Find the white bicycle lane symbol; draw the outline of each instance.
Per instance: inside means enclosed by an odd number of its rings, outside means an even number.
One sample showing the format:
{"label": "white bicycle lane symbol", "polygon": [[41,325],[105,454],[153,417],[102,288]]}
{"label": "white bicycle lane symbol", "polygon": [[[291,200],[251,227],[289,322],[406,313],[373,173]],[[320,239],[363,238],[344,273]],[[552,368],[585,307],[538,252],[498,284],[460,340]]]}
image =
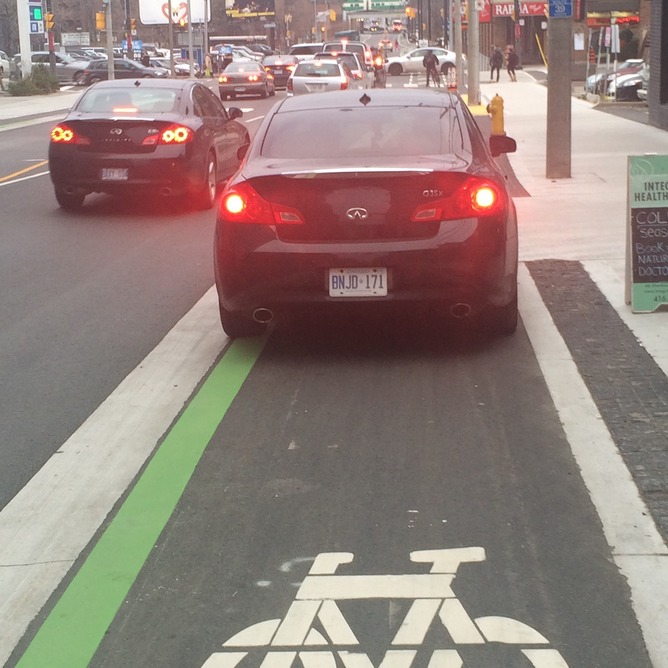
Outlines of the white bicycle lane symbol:
{"label": "white bicycle lane symbol", "polygon": [[[360,643],[337,605],[337,601],[412,599],[408,611],[378,668],[409,668],[434,621],[441,622],[455,645],[483,645],[487,643],[499,643],[516,646],[534,668],[569,668],[558,651],[547,646],[550,642],[532,627],[511,618],[495,616],[471,618],[450,587],[460,564],[485,561],[484,547],[470,547],[411,552],[410,558],[413,563],[428,563],[432,565],[429,573],[394,575],[335,575],[338,566],[353,562],[353,553],[322,553],[317,556],[283,619],[273,619],[255,624],[239,632],[223,644],[224,651],[213,653],[201,668],[234,668],[260,647],[267,648],[259,668],[289,668],[300,663],[305,668],[336,668],[338,658],[345,668],[375,668],[367,654],[349,649],[359,647]],[[464,663],[457,649],[436,649],[431,655],[427,668],[463,668]],[[317,622],[328,638],[314,626]]]}

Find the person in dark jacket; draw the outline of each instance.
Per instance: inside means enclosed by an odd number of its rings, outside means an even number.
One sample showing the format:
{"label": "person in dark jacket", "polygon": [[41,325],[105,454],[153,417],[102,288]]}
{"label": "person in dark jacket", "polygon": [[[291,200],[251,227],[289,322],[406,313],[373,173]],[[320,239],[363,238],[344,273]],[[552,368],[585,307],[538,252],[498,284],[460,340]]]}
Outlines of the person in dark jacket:
{"label": "person in dark jacket", "polygon": [[429,87],[430,77],[434,84],[440,87],[440,77],[438,73],[439,62],[437,57],[430,49],[423,59],[422,63],[426,70],[426,87]]}
{"label": "person in dark jacket", "polygon": [[519,63],[519,58],[513,46],[508,46],[507,54],[506,55],[507,71],[512,82],[516,82],[516,75],[515,71]]}
{"label": "person in dark jacket", "polygon": [[503,53],[498,46],[494,46],[491,53],[490,58],[490,82],[494,81],[494,74],[496,71],[496,82],[499,82],[500,72],[501,67],[503,64]]}

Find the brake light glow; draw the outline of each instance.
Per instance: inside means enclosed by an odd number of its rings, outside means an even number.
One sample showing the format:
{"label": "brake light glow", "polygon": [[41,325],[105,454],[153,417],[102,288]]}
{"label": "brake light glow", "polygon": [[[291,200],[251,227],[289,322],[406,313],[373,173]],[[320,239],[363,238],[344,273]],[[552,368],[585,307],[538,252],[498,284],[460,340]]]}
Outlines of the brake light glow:
{"label": "brake light glow", "polygon": [[90,145],[90,139],[82,134],[75,132],[72,128],[65,124],[60,124],[53,128],[50,134],[51,143],[63,144],[82,145]]}
{"label": "brake light glow", "polygon": [[472,177],[462,182],[450,195],[430,201],[416,208],[411,217],[412,222],[433,222],[488,215],[497,213],[502,207],[504,200],[498,186],[492,182]]}
{"label": "brake light glow", "polygon": [[229,81],[229,77],[220,75],[222,76],[219,77],[219,83],[228,83]]}
{"label": "brake light glow", "polygon": [[242,182],[236,185],[224,194],[221,200],[221,205],[220,213],[225,220],[236,223],[259,224],[270,225],[301,224],[305,222],[299,210],[279,203],[272,203],[262,198],[250,184]]}
{"label": "brake light glow", "polygon": [[160,144],[165,145],[177,145],[184,144],[192,140],[194,135],[193,131],[188,127],[175,124],[172,124],[160,132],[145,137],[142,141],[142,146],[152,146]]}
{"label": "brake light glow", "polygon": [[341,80],[340,88],[341,90],[345,90],[348,88],[348,84],[349,84],[348,80],[346,77],[342,77]]}
{"label": "brake light glow", "polygon": [[249,82],[255,82],[260,80],[260,78],[258,75],[254,74],[250,74],[247,78]]}
{"label": "brake light glow", "polygon": [[135,113],[138,111],[136,107],[132,106],[118,106],[112,108],[112,112],[115,113]]}

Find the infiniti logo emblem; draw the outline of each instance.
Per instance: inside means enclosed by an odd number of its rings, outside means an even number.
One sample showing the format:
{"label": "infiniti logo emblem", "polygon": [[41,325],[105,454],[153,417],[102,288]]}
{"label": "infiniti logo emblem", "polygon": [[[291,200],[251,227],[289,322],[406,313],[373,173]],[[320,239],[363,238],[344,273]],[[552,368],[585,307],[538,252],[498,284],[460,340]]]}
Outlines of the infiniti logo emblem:
{"label": "infiniti logo emblem", "polygon": [[359,221],[367,219],[369,214],[367,210],[363,208],[357,207],[347,209],[346,213],[346,217],[351,220],[355,220]]}
{"label": "infiniti logo emblem", "polygon": [[123,131],[121,128],[114,128],[110,130],[110,134],[121,135]]}

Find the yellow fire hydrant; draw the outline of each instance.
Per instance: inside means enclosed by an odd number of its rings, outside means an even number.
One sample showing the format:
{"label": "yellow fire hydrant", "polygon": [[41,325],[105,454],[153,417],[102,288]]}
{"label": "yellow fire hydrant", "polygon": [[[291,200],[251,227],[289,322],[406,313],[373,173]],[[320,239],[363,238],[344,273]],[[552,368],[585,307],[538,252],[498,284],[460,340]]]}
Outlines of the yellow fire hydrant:
{"label": "yellow fire hydrant", "polygon": [[486,108],[488,113],[491,115],[491,135],[505,135],[504,124],[504,103],[503,98],[496,94]]}

